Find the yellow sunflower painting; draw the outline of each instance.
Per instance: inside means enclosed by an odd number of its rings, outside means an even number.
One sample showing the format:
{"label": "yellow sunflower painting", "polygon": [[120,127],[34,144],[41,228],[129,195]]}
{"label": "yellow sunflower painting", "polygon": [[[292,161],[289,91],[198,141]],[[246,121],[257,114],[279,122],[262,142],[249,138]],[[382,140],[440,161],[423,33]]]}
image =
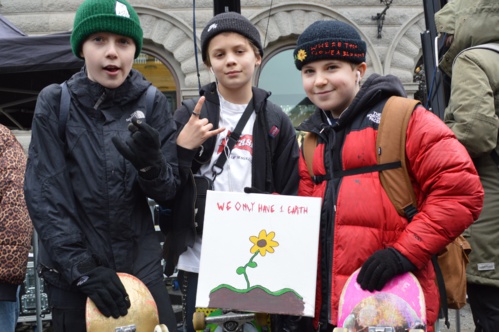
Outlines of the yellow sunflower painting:
{"label": "yellow sunflower painting", "polygon": [[267,252],[270,253],[274,253],[274,247],[279,246],[279,243],[273,240],[275,236],[275,232],[271,232],[267,234],[265,230],[261,230],[257,238],[256,236],[250,236],[250,241],[254,244],[250,250],[250,253],[254,254],[258,250],[261,256],[265,256]]}
{"label": "yellow sunflower painting", "polygon": [[259,253],[263,258],[268,253],[274,253],[274,247],[279,246],[279,243],[273,240],[275,236],[275,232],[272,231],[267,234],[266,230],[261,230],[258,236],[250,236],[249,240],[250,240],[253,245],[250,249],[252,256],[248,262],[243,266],[238,267],[236,271],[237,275],[243,275],[246,281],[247,289],[251,288],[247,273],[247,268],[256,268],[258,265],[254,260]]}
{"label": "yellow sunflower painting", "polygon": [[[251,243],[250,251],[251,257],[244,265],[240,265],[236,270],[237,275],[244,277],[246,285],[246,288],[237,288],[229,284],[221,284],[214,288],[210,291],[208,307],[215,308],[229,307],[232,309],[236,308],[245,311],[254,311],[256,307],[263,312],[270,312],[281,311],[285,307],[295,315],[302,316],[305,308],[303,297],[291,288],[286,287],[273,291],[262,285],[250,283],[251,269],[257,269],[258,263],[254,260],[260,257],[268,257],[268,254],[275,254],[275,248],[279,246],[278,242],[274,240],[277,233],[263,229],[259,231],[258,236],[248,236]],[[265,269],[265,263],[261,266]],[[265,273],[264,271],[259,271]]]}

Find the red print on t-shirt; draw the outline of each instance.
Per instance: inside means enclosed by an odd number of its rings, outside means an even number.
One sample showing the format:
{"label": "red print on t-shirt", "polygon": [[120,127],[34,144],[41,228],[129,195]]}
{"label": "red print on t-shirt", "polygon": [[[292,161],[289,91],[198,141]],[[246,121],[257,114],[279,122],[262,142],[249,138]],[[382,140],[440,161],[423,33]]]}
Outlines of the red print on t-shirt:
{"label": "red print on t-shirt", "polygon": [[[241,149],[247,151],[252,155],[253,142],[253,138],[251,134],[246,134],[248,135],[242,135],[239,139],[237,143],[235,145],[233,149]],[[218,154],[222,153],[222,152],[225,147],[227,142],[227,138],[224,138],[221,143],[217,151]],[[228,135],[229,137],[231,133],[229,130]]]}

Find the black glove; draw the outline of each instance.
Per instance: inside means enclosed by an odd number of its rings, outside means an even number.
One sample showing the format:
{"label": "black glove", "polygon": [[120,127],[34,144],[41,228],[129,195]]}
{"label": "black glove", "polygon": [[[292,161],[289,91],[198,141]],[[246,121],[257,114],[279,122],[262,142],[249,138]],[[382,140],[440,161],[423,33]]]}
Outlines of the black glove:
{"label": "black glove", "polygon": [[149,125],[144,121],[133,116],[132,122],[127,128],[133,133],[123,142],[120,138],[116,136],[112,138],[112,142],[120,153],[128,160],[132,163],[135,168],[139,171],[139,175],[147,179],[155,179],[159,174],[164,164],[164,158],[160,149],[160,140],[158,131]]}
{"label": "black glove", "polygon": [[109,268],[98,266],[86,273],[85,276],[81,277],[77,283],[79,290],[89,297],[104,316],[117,318],[121,316],[125,316],[130,305],[129,297],[123,285],[116,272]]}
{"label": "black glove", "polygon": [[371,255],[362,266],[357,278],[357,281],[360,285],[362,289],[372,292],[375,290],[381,290],[386,284],[390,280],[396,276],[415,269],[414,265],[394,248],[388,248],[386,249],[380,250]]}
{"label": "black glove", "polygon": [[255,187],[244,187],[244,191],[245,193],[249,193],[266,194],[271,194],[270,192],[266,192]]}

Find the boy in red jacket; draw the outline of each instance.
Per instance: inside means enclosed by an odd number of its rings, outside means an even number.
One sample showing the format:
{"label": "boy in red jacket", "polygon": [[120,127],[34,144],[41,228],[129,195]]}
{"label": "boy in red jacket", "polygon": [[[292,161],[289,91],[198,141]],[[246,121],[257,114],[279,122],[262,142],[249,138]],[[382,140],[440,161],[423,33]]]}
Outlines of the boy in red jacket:
{"label": "boy in red jacket", "polygon": [[356,172],[352,175],[341,175],[342,172],[376,165],[375,143],[382,110],[388,98],[392,96],[406,96],[403,86],[395,76],[373,74],[360,84],[366,72],[366,44],[352,26],[338,21],[317,21],[308,27],[299,38],[294,53],[295,66],[301,71],[304,90],[317,110],[297,128],[315,134],[318,139],[313,161],[314,179],[310,176],[303,155],[300,156],[299,168],[300,176],[299,195],[323,197],[323,209],[321,223],[316,313],[313,325],[320,331],[331,331],[337,324],[339,298],[345,282],[354,271],[361,268],[357,281],[362,288],[370,291],[379,290],[395,276],[410,271],[416,275],[424,291],[426,302],[428,331],[432,331],[438,316],[439,300],[434,270],[430,259],[477,219],[482,207],[483,190],[474,166],[468,154],[452,133],[438,117],[420,106],[413,111],[406,135],[406,152],[407,166],[418,202],[418,212],[409,224],[407,219],[399,215],[382,187],[377,171]]}

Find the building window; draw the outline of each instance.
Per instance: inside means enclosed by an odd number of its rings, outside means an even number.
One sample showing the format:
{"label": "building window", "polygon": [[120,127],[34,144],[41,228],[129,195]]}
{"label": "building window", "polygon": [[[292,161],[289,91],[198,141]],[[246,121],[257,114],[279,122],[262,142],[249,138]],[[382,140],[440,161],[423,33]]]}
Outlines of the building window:
{"label": "building window", "polygon": [[177,106],[177,86],[175,78],[171,70],[159,59],[149,54],[141,53],[134,61],[133,68],[141,72],[145,77],[149,81],[165,95],[170,105],[172,111],[176,110]]}
{"label": "building window", "polygon": [[296,127],[312,114],[315,108],[306,96],[302,86],[301,72],[296,69],[293,59],[293,48],[288,48],[277,52],[271,55],[270,59],[263,64],[262,70],[258,79],[258,86],[272,93],[269,100],[280,106],[291,119],[294,126]]}

